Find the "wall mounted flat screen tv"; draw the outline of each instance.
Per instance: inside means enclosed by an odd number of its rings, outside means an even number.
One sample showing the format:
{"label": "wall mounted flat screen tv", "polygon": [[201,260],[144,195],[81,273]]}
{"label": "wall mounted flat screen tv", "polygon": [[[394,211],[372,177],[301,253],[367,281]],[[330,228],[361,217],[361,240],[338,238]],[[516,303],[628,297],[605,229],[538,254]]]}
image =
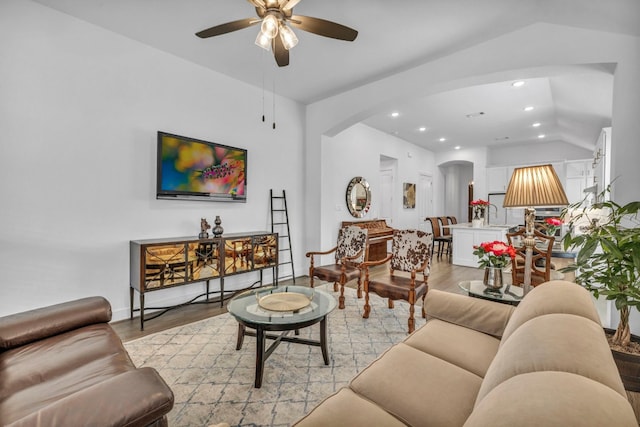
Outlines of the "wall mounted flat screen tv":
{"label": "wall mounted flat screen tv", "polygon": [[157,199],[170,199],[216,201],[246,202],[247,188],[246,172],[247,168],[247,150],[158,131],[157,141]]}

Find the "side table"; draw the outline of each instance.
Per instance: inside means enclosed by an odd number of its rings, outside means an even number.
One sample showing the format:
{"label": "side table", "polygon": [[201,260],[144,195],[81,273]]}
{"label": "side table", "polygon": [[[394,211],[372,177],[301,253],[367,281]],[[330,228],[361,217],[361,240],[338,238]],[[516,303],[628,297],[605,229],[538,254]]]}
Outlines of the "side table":
{"label": "side table", "polygon": [[469,296],[507,304],[514,305],[518,305],[523,297],[523,288],[508,284],[499,290],[493,291],[486,288],[481,280],[470,280],[468,281],[463,281],[458,284],[461,289],[467,292]]}

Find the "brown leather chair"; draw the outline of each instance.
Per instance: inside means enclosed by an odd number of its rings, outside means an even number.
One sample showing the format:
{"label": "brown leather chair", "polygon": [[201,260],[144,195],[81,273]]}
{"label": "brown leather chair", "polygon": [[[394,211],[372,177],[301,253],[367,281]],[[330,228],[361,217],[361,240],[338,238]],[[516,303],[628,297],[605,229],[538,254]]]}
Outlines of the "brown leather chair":
{"label": "brown leather chair", "polygon": [[[336,246],[329,250],[325,251],[307,252],[306,256],[310,258],[309,276],[310,280],[310,286],[314,288],[314,276],[321,280],[334,283],[334,291],[338,291],[338,285],[340,286],[339,309],[345,309],[344,285],[348,282],[357,278],[357,294],[358,298],[362,298],[361,283],[361,269],[360,264],[367,259],[368,241],[368,230],[357,226],[347,226],[340,229]],[[314,260],[314,255],[326,255],[335,253],[335,263],[316,267]]]}
{"label": "brown leather chair", "polygon": [[[437,217],[429,217],[425,219],[430,223],[431,227],[431,232],[433,236],[432,255],[433,257],[433,252],[437,252],[437,257],[440,258],[444,252],[448,254],[451,246],[452,239],[452,235],[444,235],[440,225],[440,219]],[[444,251],[446,246],[446,252]]]}
{"label": "brown leather chair", "polygon": [[[388,298],[389,309],[394,307],[394,300],[402,299],[410,303],[408,325],[408,333],[415,331],[414,306],[418,299],[422,298],[422,317],[425,318],[424,299],[428,290],[427,282],[432,251],[432,235],[419,230],[394,230],[392,245],[392,253],[382,260],[376,261],[367,261],[362,264],[365,277],[364,283],[365,299],[363,318],[368,318],[371,310],[369,300],[371,291],[383,298]],[[389,276],[371,278],[369,272],[369,267],[386,263],[390,263]],[[409,277],[395,273],[402,272],[409,273]]]}
{"label": "brown leather chair", "polygon": [[[536,240],[536,244],[533,249],[531,272],[531,286],[536,286],[550,280],[552,267],[551,257],[554,238],[534,229],[534,236]],[[516,251],[516,256],[512,263],[512,285],[520,286],[524,283],[525,263],[526,249],[523,241],[526,229],[523,227],[516,232],[506,234],[508,243],[513,246]]]}

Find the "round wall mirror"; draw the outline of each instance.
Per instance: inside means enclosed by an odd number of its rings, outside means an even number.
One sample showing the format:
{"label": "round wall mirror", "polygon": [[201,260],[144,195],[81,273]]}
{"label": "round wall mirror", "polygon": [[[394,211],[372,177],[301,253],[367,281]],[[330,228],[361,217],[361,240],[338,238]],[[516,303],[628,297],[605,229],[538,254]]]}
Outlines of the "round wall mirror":
{"label": "round wall mirror", "polygon": [[350,182],[347,188],[346,195],[346,203],[349,211],[353,217],[360,218],[365,216],[370,208],[371,200],[371,194],[368,183],[363,177],[354,177]]}

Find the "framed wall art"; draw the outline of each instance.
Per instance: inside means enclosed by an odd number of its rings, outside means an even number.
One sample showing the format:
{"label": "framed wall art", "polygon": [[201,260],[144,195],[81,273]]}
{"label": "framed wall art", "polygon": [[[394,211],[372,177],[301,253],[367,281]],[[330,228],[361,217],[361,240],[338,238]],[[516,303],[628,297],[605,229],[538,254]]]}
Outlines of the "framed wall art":
{"label": "framed wall art", "polygon": [[415,205],[416,183],[403,183],[403,207],[407,209],[415,209]]}

